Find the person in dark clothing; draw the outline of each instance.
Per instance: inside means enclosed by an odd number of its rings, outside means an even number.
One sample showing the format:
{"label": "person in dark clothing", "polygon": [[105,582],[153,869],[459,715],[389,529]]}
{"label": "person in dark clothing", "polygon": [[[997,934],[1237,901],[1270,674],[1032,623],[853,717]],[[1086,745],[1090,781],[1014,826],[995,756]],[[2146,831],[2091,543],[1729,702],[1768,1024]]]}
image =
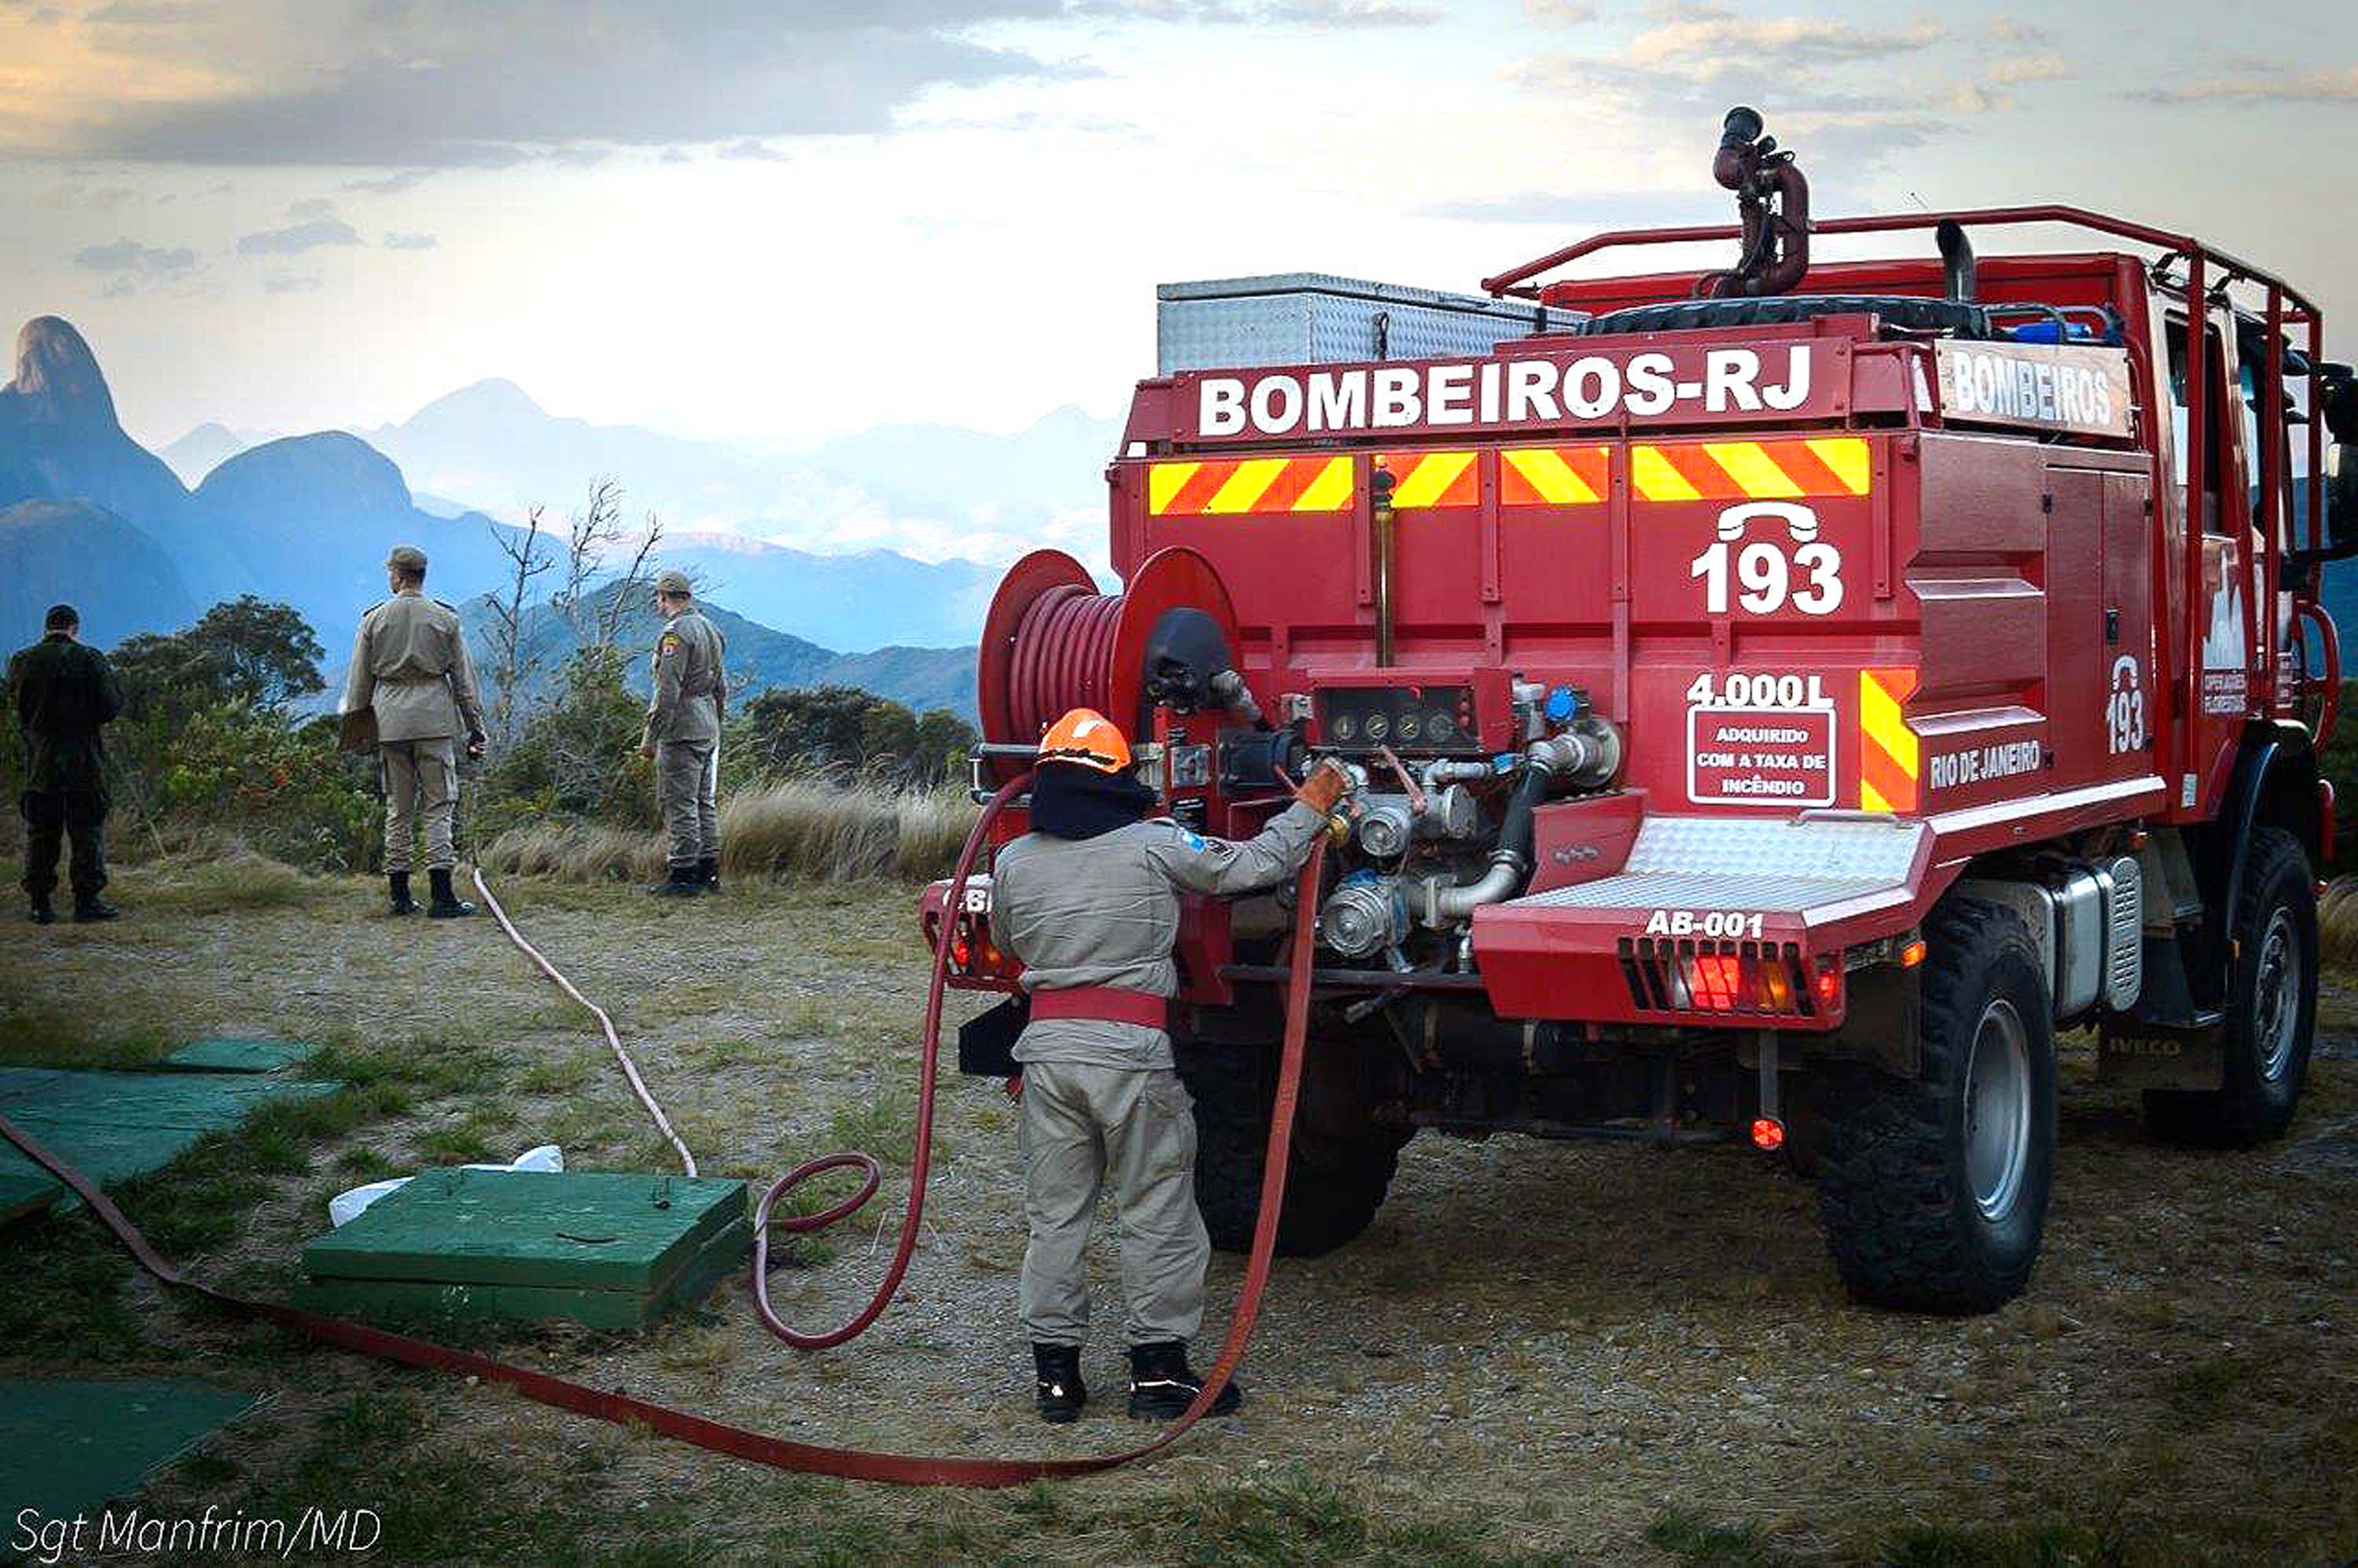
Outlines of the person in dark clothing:
{"label": "person in dark clothing", "polygon": [[122,709],[121,689],[104,655],[79,641],[79,612],[62,603],[48,611],[42,641],[11,656],[5,680],[26,747],[26,778],[20,806],[28,829],[24,882],[33,923],[47,925],[55,919],[52,901],[62,839],[71,840],[70,881],[76,922],[112,920],[121,913],[99,896],[107,881],[103,826],[109,807],[102,730]]}

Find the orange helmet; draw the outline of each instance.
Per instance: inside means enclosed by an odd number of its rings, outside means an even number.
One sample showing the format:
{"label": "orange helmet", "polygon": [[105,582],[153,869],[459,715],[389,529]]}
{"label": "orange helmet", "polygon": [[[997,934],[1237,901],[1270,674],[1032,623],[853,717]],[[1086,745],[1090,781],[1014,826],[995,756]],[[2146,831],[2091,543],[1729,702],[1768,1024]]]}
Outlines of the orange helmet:
{"label": "orange helmet", "polygon": [[1132,764],[1131,752],[1121,731],[1100,714],[1086,707],[1071,709],[1050,727],[1039,744],[1037,762],[1071,763],[1108,774],[1126,773]]}

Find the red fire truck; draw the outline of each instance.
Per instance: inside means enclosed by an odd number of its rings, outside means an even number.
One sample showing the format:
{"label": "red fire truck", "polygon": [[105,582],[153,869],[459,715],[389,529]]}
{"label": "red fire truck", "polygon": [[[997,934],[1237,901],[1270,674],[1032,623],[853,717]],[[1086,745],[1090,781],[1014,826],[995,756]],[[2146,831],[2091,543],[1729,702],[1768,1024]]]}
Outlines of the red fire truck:
{"label": "red fire truck", "polygon": [[[2167,1140],[2241,1145],[2282,1133],[2301,1091],[2316,1012],[2316,865],[2331,853],[2331,794],[2317,765],[2340,671],[2319,575],[2358,542],[2358,387],[2323,356],[2320,310],[2291,285],[2193,237],[2066,206],[1811,221],[1806,181],[1749,110],[1736,111],[1714,168],[1739,202],[1738,226],[1606,232],[1484,281],[1539,327],[1471,353],[1195,367],[1141,383],[1109,481],[1115,595],[1061,553],[1027,557],[999,589],[980,655],[981,784],[1013,778],[1049,720],[1087,703],[1135,728],[1144,777],[1180,820],[1237,838],[1257,830],[1316,757],[1342,760],[1359,785],[1317,910],[1316,1009],[1280,1246],[1315,1254],[1365,1228],[1415,1130],[1684,1141],[1745,1137],[1813,1173],[1835,1267],[1859,1300],[1942,1313],[1988,1310],[2021,1292],[2036,1260],[2054,1164],[2058,1032],[2093,1027],[2104,1080],[2140,1088],[2150,1127]],[[1174,1037],[1202,1130],[1198,1194],[1217,1240],[1241,1248],[1255,1218],[1278,1033],[1279,940],[1294,915],[1278,898],[1188,906]],[[1009,988],[981,878],[953,918],[957,984]],[[1704,242],[1736,244],[1725,271],[1564,276],[1588,257]],[[2083,247],[1974,258],[1973,237],[2034,224]],[[1885,260],[1812,261],[1813,238],[1888,235]]]}

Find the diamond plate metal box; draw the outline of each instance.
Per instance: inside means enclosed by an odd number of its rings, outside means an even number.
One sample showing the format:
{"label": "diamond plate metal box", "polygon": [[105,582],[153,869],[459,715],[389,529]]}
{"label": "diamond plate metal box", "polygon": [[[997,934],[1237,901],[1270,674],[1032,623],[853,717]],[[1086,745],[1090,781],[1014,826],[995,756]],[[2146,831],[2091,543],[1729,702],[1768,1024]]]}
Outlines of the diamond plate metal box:
{"label": "diamond plate metal box", "polygon": [[1163,284],[1157,287],[1158,374],[1193,370],[1484,355],[1500,342],[1541,332],[1575,331],[1585,314],[1518,301],[1455,294],[1313,273],[1289,274]]}

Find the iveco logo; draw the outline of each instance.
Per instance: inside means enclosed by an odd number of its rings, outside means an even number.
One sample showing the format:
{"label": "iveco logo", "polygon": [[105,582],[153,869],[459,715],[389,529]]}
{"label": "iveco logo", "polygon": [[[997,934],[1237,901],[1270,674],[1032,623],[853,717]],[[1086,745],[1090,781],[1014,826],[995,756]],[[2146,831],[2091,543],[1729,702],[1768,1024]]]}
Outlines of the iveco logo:
{"label": "iveco logo", "polygon": [[1585,843],[1555,847],[1549,852],[1552,862],[1560,866],[1569,866],[1598,859],[1601,852],[1595,845]]}

